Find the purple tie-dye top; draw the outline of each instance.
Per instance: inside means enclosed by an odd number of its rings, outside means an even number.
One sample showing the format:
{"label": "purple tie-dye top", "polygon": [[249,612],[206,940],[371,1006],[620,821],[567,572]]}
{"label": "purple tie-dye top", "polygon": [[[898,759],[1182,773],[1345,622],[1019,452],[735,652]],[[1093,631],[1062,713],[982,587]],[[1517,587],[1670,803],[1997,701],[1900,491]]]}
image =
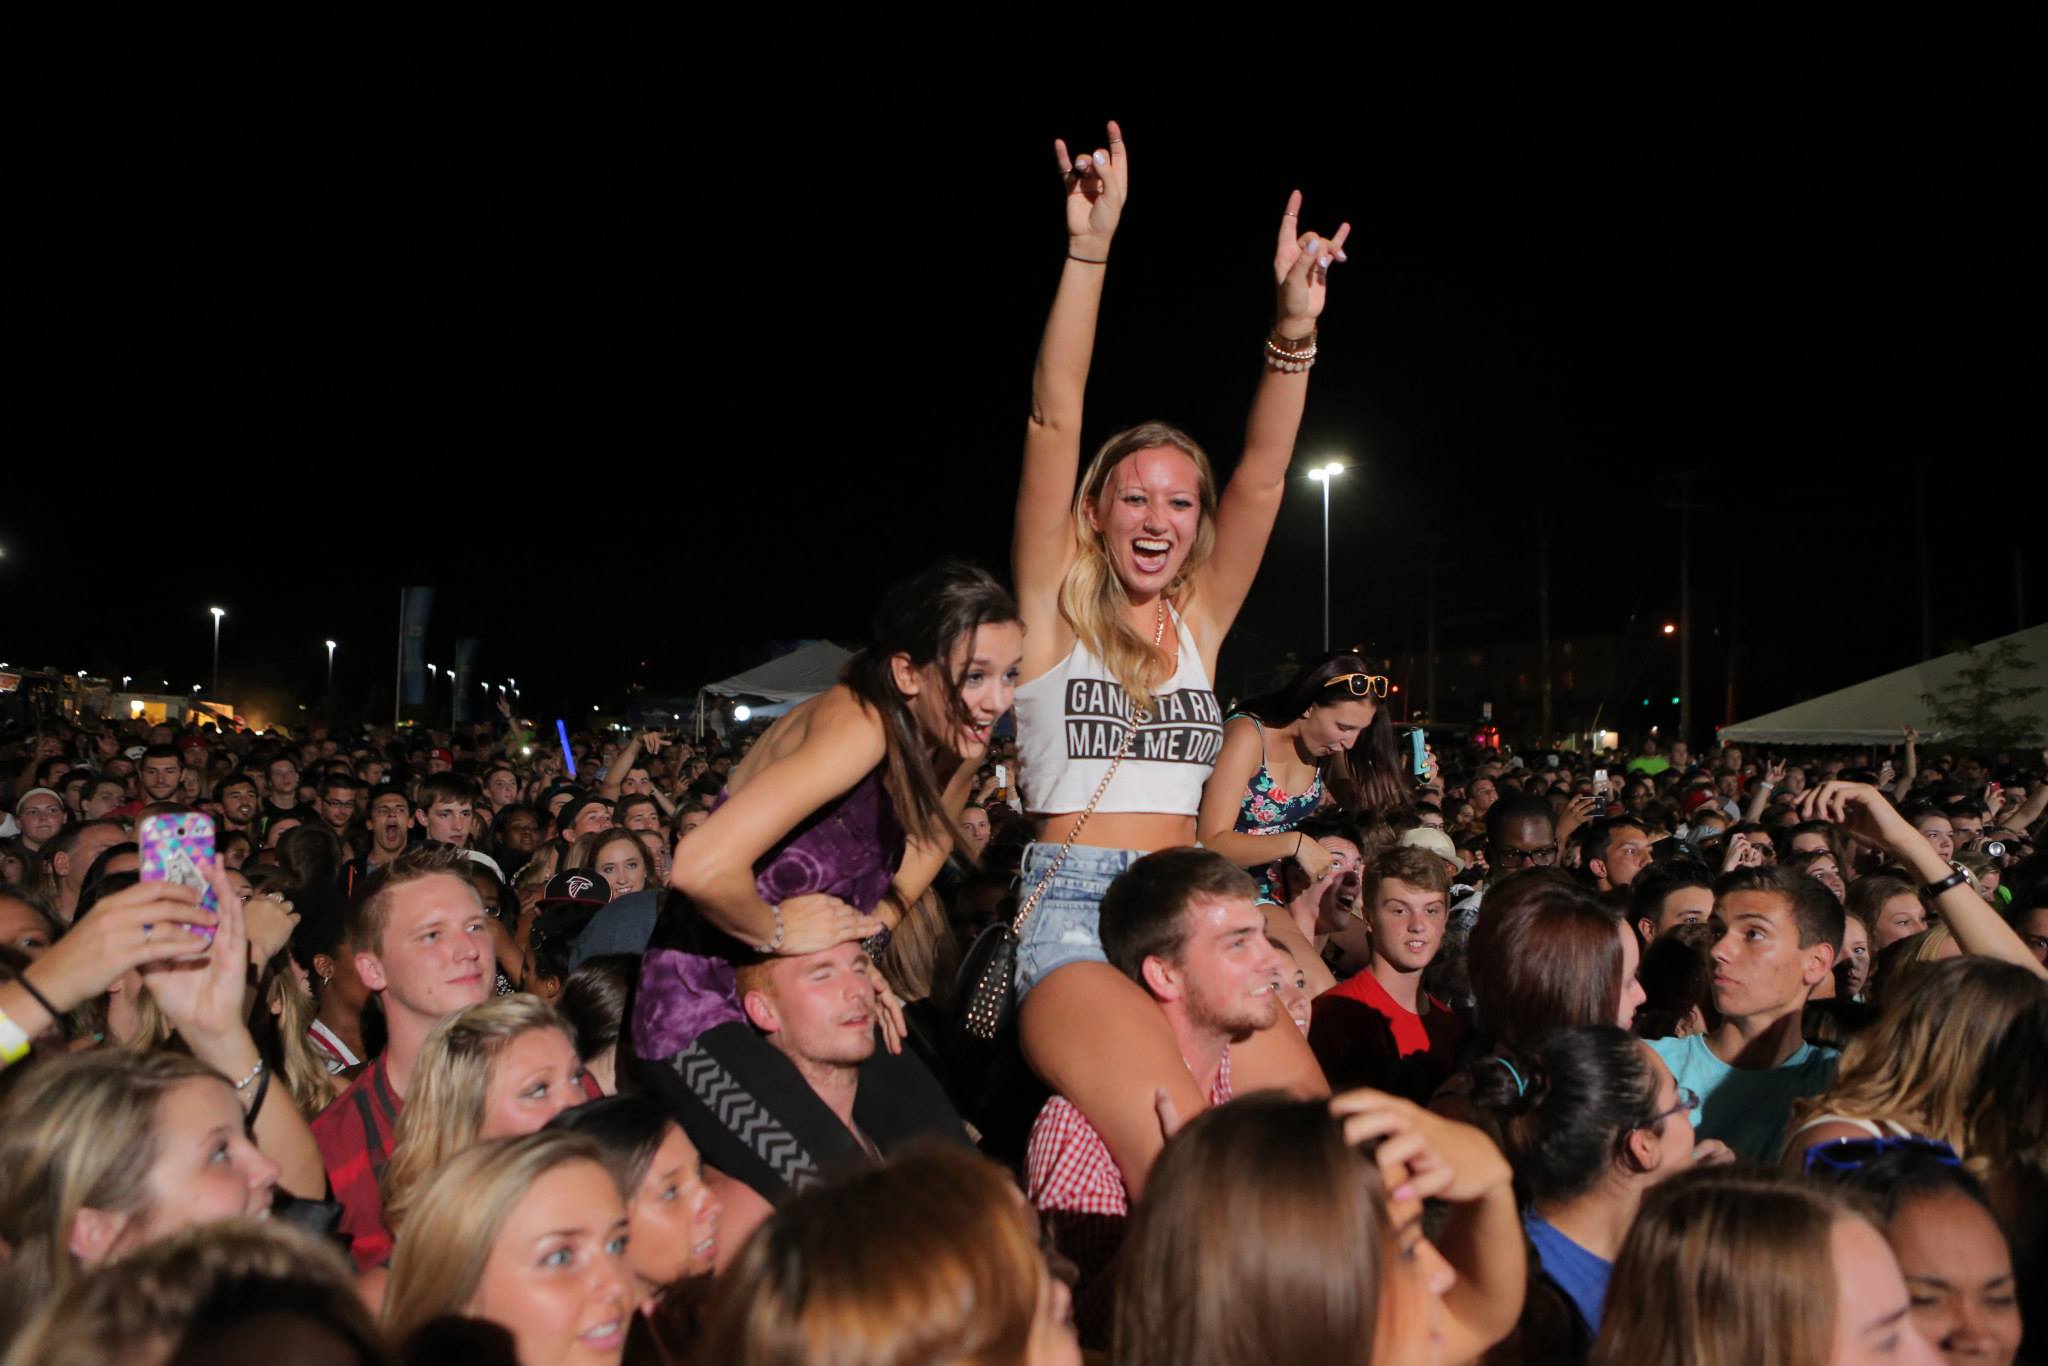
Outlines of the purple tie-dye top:
{"label": "purple tie-dye top", "polygon": [[[880,765],[842,796],[816,811],[767,852],[755,865],[757,892],[772,906],[798,896],[819,893],[834,895],[869,915],[892,884],[906,848],[906,836],[884,784]],[[650,949],[644,956],[633,1027],[634,1050],[643,1058],[668,1058],[717,1025],[743,1021],[730,961],[669,949]]]}

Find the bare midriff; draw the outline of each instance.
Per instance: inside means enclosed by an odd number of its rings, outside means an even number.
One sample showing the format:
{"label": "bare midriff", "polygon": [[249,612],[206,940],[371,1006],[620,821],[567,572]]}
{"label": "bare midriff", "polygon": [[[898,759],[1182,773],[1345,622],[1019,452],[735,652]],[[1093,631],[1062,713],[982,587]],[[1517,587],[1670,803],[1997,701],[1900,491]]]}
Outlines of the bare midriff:
{"label": "bare midriff", "polygon": [[[1088,820],[1077,843],[1088,847],[1150,851],[1196,844],[1196,820],[1194,816],[1137,812],[1098,812]],[[1079,812],[1039,817],[1038,839],[1043,843],[1062,844],[1070,838]]]}

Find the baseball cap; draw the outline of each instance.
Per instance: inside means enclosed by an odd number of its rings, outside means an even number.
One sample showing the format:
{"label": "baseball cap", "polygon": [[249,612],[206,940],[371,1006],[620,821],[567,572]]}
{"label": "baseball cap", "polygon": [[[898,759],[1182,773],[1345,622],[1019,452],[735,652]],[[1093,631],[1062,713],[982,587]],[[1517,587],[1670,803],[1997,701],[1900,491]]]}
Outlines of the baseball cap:
{"label": "baseball cap", "polygon": [[453,760],[452,752],[445,748],[435,748],[429,753],[432,759],[452,764]]}
{"label": "baseball cap", "polygon": [[594,805],[610,807],[612,803],[597,794],[584,793],[572,799],[563,806],[556,820],[556,832],[568,832],[583,811]]}
{"label": "baseball cap", "polygon": [[568,782],[557,782],[550,785],[542,791],[535,803],[536,807],[544,813],[554,798],[559,795],[569,794],[572,798],[583,795],[584,789],[576,784]]}
{"label": "baseball cap", "polygon": [[570,905],[593,909],[604,906],[611,899],[608,883],[602,875],[589,870],[571,870],[557,874],[549,880],[537,905],[544,907],[559,905]]}
{"label": "baseball cap", "polygon": [[1465,860],[1457,853],[1456,848],[1449,836],[1442,830],[1424,826],[1403,832],[1400,843],[1404,846],[1420,848],[1429,851],[1450,864],[1458,871],[1463,871],[1466,866]]}
{"label": "baseball cap", "polygon": [[1717,799],[1715,793],[1708,789],[1700,789],[1687,794],[1682,803],[1683,813],[1688,816],[1702,806],[1715,803]]}

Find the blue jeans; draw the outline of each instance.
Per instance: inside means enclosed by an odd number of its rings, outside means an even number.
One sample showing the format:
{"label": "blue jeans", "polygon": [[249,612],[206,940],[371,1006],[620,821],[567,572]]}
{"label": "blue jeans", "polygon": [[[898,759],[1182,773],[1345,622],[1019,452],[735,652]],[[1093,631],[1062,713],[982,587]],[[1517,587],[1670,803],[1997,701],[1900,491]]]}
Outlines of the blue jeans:
{"label": "blue jeans", "polygon": [[[1019,1002],[1038,983],[1057,968],[1079,961],[1106,962],[1099,931],[1099,909],[1104,893],[1115,878],[1144,855],[1145,851],[1076,846],[1071,849],[1064,864],[1025,924],[1018,950],[1017,995]],[[1030,896],[1058,855],[1061,845],[1035,842],[1027,847],[1022,861],[1018,893],[1020,899]]]}

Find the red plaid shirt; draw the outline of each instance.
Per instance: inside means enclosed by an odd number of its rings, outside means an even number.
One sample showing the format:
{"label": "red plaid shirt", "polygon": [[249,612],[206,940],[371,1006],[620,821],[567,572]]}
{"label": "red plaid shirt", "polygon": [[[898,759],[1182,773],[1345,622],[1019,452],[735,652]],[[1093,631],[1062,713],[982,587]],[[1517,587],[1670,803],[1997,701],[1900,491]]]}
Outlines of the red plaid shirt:
{"label": "red plaid shirt", "polygon": [[[1106,1144],[1079,1109],[1063,1097],[1055,1096],[1045,1103],[1034,1123],[1028,1142],[1025,1166],[1028,1198],[1040,1210],[1128,1217],[1129,1199],[1125,1184]],[[1226,1047],[1207,1099],[1212,1106],[1231,1099],[1229,1052]]]}
{"label": "red plaid shirt", "polygon": [[360,1271],[376,1266],[390,1256],[394,1239],[384,1224],[379,1183],[390,1154],[402,1101],[390,1087],[382,1054],[313,1120],[311,1126],[335,1200],[344,1207],[339,1229],[349,1239],[351,1252]]}

